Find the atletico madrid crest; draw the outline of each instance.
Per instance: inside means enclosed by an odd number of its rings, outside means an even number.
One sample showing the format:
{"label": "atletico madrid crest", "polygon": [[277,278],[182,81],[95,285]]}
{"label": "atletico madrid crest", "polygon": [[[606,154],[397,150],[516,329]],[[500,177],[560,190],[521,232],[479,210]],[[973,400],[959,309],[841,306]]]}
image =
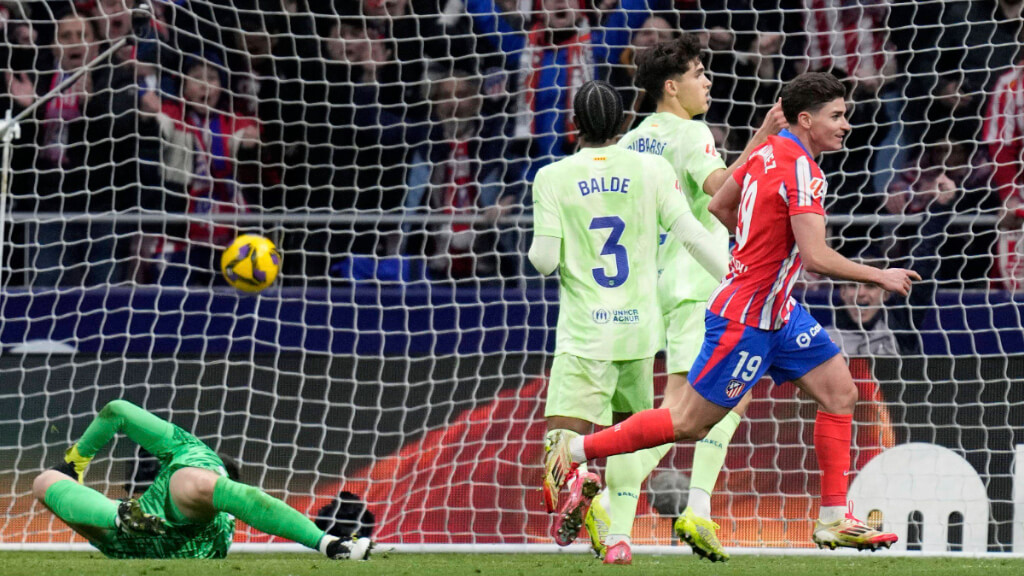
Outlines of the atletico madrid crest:
{"label": "atletico madrid crest", "polygon": [[731,398],[735,398],[741,394],[744,388],[745,384],[744,382],[737,380],[731,380],[727,386],[725,390],[726,396],[731,399]]}

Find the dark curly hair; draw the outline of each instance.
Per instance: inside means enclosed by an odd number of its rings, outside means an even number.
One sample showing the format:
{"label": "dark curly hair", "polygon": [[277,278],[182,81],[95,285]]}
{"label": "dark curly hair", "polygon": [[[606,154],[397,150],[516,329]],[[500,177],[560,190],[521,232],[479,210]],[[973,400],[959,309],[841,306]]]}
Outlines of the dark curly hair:
{"label": "dark curly hair", "polygon": [[847,94],[846,88],[836,77],[829,73],[819,72],[808,72],[800,75],[787,83],[781,91],[782,109],[786,119],[791,125],[795,125],[800,112],[817,112],[826,104],[838,98],[845,98]]}
{"label": "dark curly hair", "polygon": [[703,56],[703,50],[697,36],[691,33],[684,33],[679,38],[658,44],[650,48],[639,52],[636,57],[637,69],[634,82],[637,87],[642,89],[655,101],[659,101],[664,93],[664,82],[674,76],[684,74],[692,67],[695,60],[701,60]]}

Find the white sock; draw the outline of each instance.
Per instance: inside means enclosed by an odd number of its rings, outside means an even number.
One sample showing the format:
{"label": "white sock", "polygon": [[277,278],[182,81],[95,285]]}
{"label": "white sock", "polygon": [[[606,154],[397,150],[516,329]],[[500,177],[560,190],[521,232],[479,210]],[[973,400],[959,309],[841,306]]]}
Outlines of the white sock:
{"label": "white sock", "polygon": [[570,454],[574,462],[583,463],[587,461],[585,454],[583,436],[576,436],[570,440],[569,445]]}
{"label": "white sock", "polygon": [[326,555],[328,546],[338,538],[334,536],[325,534],[321,539],[319,544],[318,549],[320,553]]}
{"label": "white sock", "polygon": [[703,489],[697,488],[691,488],[689,493],[687,505],[691,508],[694,513],[701,518],[710,519],[711,515],[711,495]]}
{"label": "white sock", "polygon": [[819,514],[819,521],[825,524],[833,523],[844,518],[847,511],[847,506],[821,506]]}
{"label": "white sock", "polygon": [[608,548],[624,540],[627,544],[631,544],[631,540],[630,536],[626,535],[616,534],[609,534],[605,540],[605,544]]}

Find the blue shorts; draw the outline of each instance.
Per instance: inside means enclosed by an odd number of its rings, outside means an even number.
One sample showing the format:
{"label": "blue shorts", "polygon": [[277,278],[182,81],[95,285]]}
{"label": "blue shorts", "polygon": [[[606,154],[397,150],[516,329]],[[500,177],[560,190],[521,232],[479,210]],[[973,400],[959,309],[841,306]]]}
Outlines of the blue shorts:
{"label": "blue shorts", "polygon": [[747,390],[767,374],[778,384],[799,378],[841,352],[821,325],[798,303],[793,309],[789,320],[782,329],[775,331],[763,330],[730,320],[709,312],[705,316],[706,333],[700,353],[689,373],[690,382],[698,393],[712,403],[731,408],[738,404]]}

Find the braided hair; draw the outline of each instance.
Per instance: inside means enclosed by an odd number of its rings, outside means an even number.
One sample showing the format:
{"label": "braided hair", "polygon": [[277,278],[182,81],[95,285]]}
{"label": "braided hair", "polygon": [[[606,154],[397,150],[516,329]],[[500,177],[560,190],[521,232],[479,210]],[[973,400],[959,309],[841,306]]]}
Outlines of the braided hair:
{"label": "braided hair", "polygon": [[624,120],[623,101],[617,90],[608,82],[597,80],[592,80],[583,84],[574,97],[574,112],[581,139],[596,143],[601,143],[616,137]]}

